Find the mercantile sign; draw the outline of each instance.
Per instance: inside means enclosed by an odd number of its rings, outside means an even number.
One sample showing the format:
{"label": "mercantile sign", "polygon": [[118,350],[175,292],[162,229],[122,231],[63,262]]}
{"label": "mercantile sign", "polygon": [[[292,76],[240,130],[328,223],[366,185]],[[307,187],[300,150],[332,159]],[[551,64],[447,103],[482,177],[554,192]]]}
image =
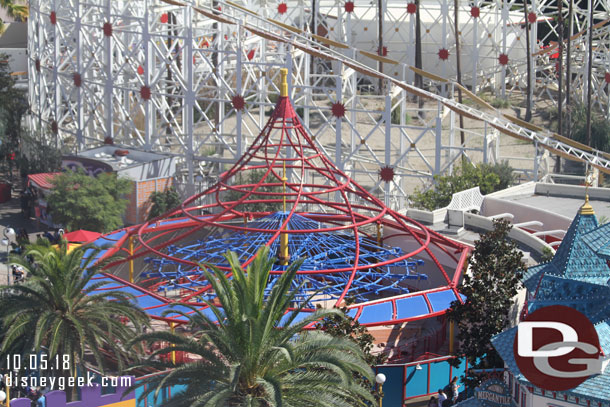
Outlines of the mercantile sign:
{"label": "mercantile sign", "polygon": [[483,382],[480,386],[475,389],[475,398],[482,407],[509,407],[513,406],[511,395],[509,390],[505,383],[496,379],[491,379]]}

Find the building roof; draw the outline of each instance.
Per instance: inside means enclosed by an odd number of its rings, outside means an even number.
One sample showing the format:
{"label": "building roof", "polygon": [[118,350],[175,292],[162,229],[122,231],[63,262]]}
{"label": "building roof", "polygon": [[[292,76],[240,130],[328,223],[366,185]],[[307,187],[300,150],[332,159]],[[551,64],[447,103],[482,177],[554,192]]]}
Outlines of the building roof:
{"label": "building roof", "polygon": [[606,223],[588,233],[584,235],[582,239],[589,248],[599,255],[606,259],[610,259],[610,223]]}
{"label": "building roof", "polygon": [[47,190],[51,190],[53,186],[51,182],[53,178],[60,174],[60,171],[55,173],[46,173],[32,174],[28,175],[28,182],[33,183],[40,188]]}
{"label": "building roof", "polygon": [[27,23],[23,22],[11,22],[6,30],[0,37],[0,48],[27,48],[27,34],[28,32]]}
{"label": "building roof", "polygon": [[[610,399],[610,367],[607,367],[603,374],[591,377],[575,388],[568,391],[561,392],[559,391],[555,392],[558,400],[563,394],[586,398],[596,401],[603,401],[605,407]],[[497,335],[492,339],[492,343],[515,378],[524,384],[532,386],[530,382],[522,375],[518,367],[514,358],[513,345],[517,329],[518,328],[514,327]],[[604,321],[595,325],[600,341],[600,344],[606,356],[610,351],[610,328],[609,321]]]}
{"label": "building roof", "polygon": [[553,259],[549,262],[532,267],[524,274],[523,282],[530,293],[535,294],[544,276],[552,276],[575,280],[583,282],[605,286],[610,278],[610,269],[605,259],[599,256],[582,238],[585,234],[592,231],[598,227],[597,217],[593,214],[583,214],[579,212],[574,219],[567,232]]}
{"label": "building roof", "polygon": [[[558,195],[557,192],[547,194],[543,192],[528,191],[523,193],[517,193],[509,195],[502,195],[500,198],[507,201],[518,203],[535,208],[542,208],[546,211],[572,219],[574,215],[579,209],[583,202],[584,194],[584,187],[562,185],[560,186],[566,189],[565,195]],[[590,197],[590,203],[598,217],[606,217],[610,218],[610,206],[607,198],[602,199],[601,195],[604,194],[608,195],[607,188],[594,188],[603,192]],[[554,188],[559,188],[559,184],[552,184]],[[576,195],[582,191],[581,197]],[[545,183],[536,183],[545,186]],[[490,194],[495,197],[499,195]],[[544,188],[541,185],[540,190]]]}
{"label": "building roof", "polygon": [[536,289],[535,301],[531,302],[528,307],[528,312],[533,312],[540,308],[552,305],[564,305],[575,309],[587,316],[594,323],[605,320],[610,317],[610,309],[607,305],[606,301],[610,296],[610,287],[602,285],[589,283],[567,278],[550,275],[544,275]]}
{"label": "building roof", "polygon": [[156,161],[168,159],[172,159],[172,157],[167,155],[150,152],[147,152],[129,148],[118,147],[113,145],[105,145],[103,146],[83,151],[78,153],[78,157],[82,157],[96,160],[110,165],[114,171],[118,171]]}
{"label": "building roof", "polygon": [[[591,209],[585,204],[575,217],[554,257],[551,261],[529,269],[523,278],[524,284],[533,297],[528,306],[528,311],[533,311],[544,306],[557,305],[569,306],[585,314],[595,325],[602,349],[607,356],[610,351],[610,304],[607,300],[610,296],[610,287],[608,283],[610,276],[610,268],[604,258],[594,251],[600,247],[594,243],[595,238],[610,242],[610,227],[598,227],[597,219]],[[564,394],[606,402],[610,401],[610,369],[607,368],[602,375],[593,376],[574,389],[564,392],[555,392],[559,397]],[[514,341],[517,328],[515,327],[496,335],[491,342],[510,370],[519,381],[531,385],[520,372],[514,358]]]}

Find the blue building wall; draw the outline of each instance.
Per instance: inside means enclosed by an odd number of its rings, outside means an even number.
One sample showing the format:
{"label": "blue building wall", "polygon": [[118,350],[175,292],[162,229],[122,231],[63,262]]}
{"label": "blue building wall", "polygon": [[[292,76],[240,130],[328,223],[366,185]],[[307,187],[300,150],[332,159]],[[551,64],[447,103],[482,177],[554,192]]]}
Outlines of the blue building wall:
{"label": "blue building wall", "polygon": [[437,393],[439,389],[444,389],[449,383],[453,377],[458,376],[458,383],[462,384],[461,391],[465,389],[460,377],[464,374],[467,365],[465,360],[460,360],[460,365],[456,368],[452,367],[449,363],[450,356],[417,362],[413,362],[401,365],[381,365],[376,368],[376,373],[383,373],[386,377],[386,381],[383,386],[384,397],[383,400],[384,405],[393,406],[399,406],[403,404],[404,400],[408,399]]}

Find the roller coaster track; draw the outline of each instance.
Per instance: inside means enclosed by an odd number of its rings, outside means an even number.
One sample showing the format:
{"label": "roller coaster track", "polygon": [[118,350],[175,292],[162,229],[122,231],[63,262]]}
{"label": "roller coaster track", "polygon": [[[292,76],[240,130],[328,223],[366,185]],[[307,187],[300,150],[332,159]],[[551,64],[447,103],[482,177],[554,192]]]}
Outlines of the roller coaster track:
{"label": "roller coaster track", "polygon": [[[225,0],[217,2],[221,7],[217,10],[204,6],[193,6],[195,11],[209,18],[224,24],[239,25],[252,34],[269,40],[284,43],[316,57],[340,62],[345,66],[349,67],[362,74],[382,79],[412,94],[437,101],[458,114],[468,118],[485,122],[503,134],[532,143],[536,146],[567,159],[583,162],[605,173],[610,175],[610,154],[597,150],[554,133],[499,111],[461,85],[444,78],[423,71],[411,66],[406,66],[415,72],[432,80],[454,86],[462,90],[483,111],[456,101],[414,86],[384,74],[334,50],[333,48],[352,49],[354,56],[357,52],[362,55],[385,64],[402,65],[397,61],[368,52],[355,50],[348,45],[306,32],[296,27],[268,18],[264,18],[257,13],[230,1]],[[175,6],[188,6],[187,4],[173,0],[161,0]]]}

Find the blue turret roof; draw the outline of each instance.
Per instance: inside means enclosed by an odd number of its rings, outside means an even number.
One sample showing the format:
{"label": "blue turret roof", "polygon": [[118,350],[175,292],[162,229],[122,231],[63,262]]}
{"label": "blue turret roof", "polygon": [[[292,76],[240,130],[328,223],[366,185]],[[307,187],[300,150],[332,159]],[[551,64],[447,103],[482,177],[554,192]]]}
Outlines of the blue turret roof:
{"label": "blue turret roof", "polygon": [[[610,367],[607,367],[604,374],[592,376],[575,388],[564,392],[556,392],[557,399],[560,399],[564,394],[607,403],[610,398]],[[513,345],[517,329],[518,328],[514,327],[497,335],[491,340],[494,347],[498,352],[515,378],[523,383],[529,384],[529,382],[521,373],[514,358]],[[606,355],[610,353],[610,326],[608,321],[604,321],[594,325],[599,337],[601,347]]]}
{"label": "blue turret roof", "polygon": [[605,320],[610,317],[610,307],[607,301],[610,296],[610,287],[552,275],[547,274],[542,277],[537,289],[534,301],[531,301],[528,307],[528,312],[533,312],[538,309],[546,306],[555,305],[564,305],[576,309],[584,314],[594,323]]}
{"label": "blue turret roof", "polygon": [[[598,224],[594,214],[584,214],[579,212],[570,226],[553,259],[549,262],[532,267],[524,274],[523,282],[530,293],[534,294],[545,276],[554,276],[593,284],[606,286],[610,277],[610,268],[605,259],[596,254],[594,250],[583,241],[583,236],[597,228]],[[610,242],[610,228],[606,230]],[[556,293],[561,297],[561,293]]]}
{"label": "blue turret roof", "polygon": [[[531,312],[541,307],[553,305],[565,305],[576,309],[586,315],[594,324],[599,337],[601,347],[605,354],[610,354],[610,304],[607,299],[610,298],[610,268],[605,258],[600,255],[607,250],[610,256],[610,225],[599,226],[591,207],[586,202],[575,218],[554,257],[551,261],[531,268],[525,274],[523,280],[524,284],[534,299],[529,302],[528,309]],[[557,398],[563,394],[603,402],[610,400],[610,367],[603,374],[592,376],[577,387],[567,392],[557,392]],[[517,327],[514,327],[495,336],[492,340],[493,345],[516,378],[523,383],[529,383],[521,374],[516,364],[513,351],[513,345]]]}
{"label": "blue turret roof", "polygon": [[588,233],[587,233],[581,238],[589,248],[599,255],[606,259],[610,259],[610,222],[602,225]]}

